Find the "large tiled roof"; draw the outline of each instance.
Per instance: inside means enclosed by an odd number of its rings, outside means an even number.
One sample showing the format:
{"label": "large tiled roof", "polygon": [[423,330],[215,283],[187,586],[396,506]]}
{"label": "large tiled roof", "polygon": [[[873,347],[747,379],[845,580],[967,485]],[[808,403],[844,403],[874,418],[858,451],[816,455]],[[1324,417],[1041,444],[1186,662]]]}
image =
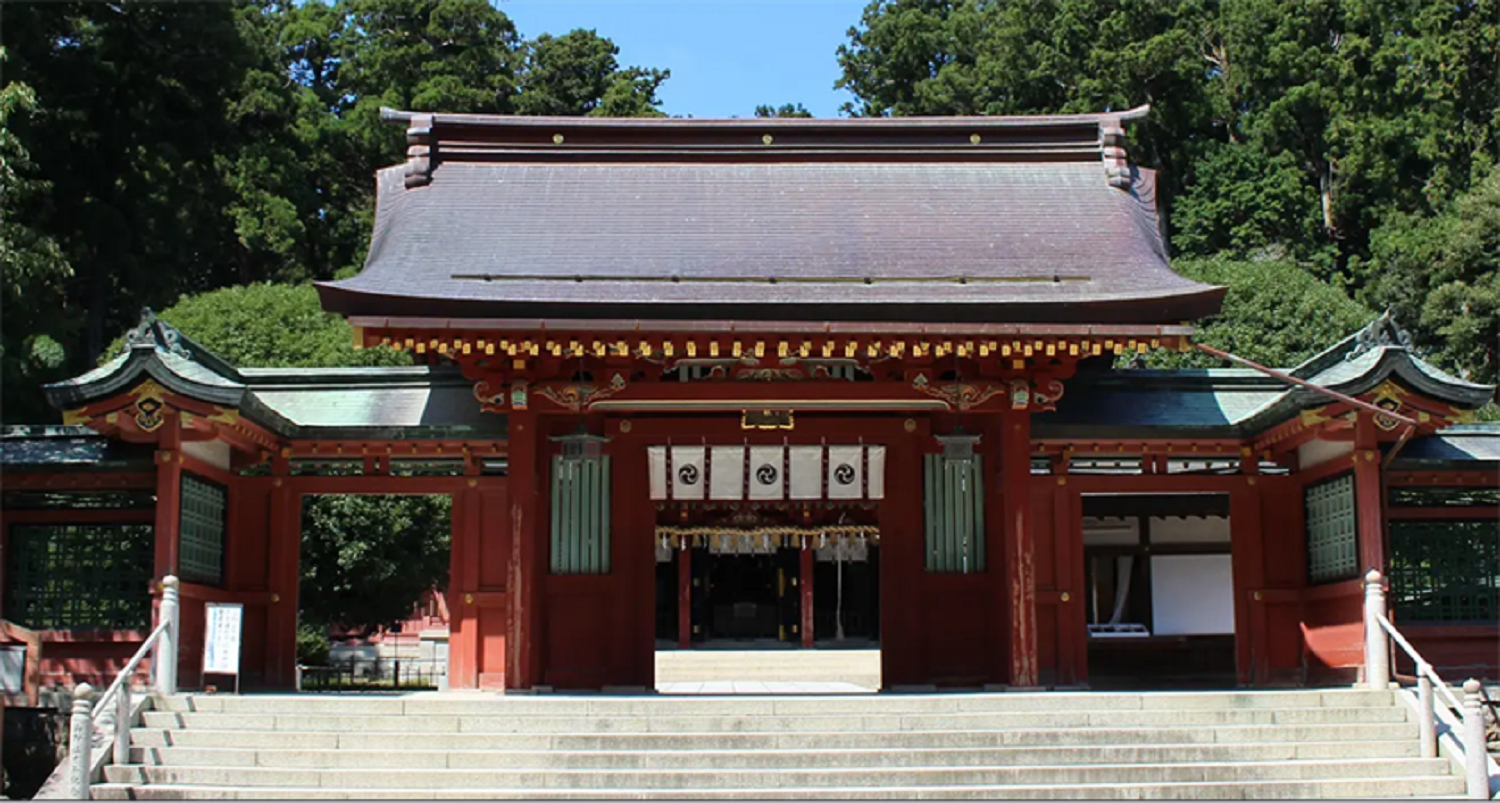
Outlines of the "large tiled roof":
{"label": "large tiled roof", "polygon": [[355,278],[320,285],[325,308],[353,316],[543,319],[697,319],[914,322],[1178,323],[1218,311],[1224,289],[1193,282],[1171,272],[1157,216],[1153,173],[1107,159],[1106,132],[1119,130],[1121,114],[1035,118],[940,118],[858,121],[631,121],[404,115],[429,150],[419,163],[387,168],[378,175],[377,214],[367,264]]}

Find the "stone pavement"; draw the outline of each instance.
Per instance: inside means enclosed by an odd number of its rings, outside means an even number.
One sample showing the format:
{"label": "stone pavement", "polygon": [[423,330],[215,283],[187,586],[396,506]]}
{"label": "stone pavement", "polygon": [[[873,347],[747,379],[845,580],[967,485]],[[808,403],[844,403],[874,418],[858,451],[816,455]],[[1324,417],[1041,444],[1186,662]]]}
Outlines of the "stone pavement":
{"label": "stone pavement", "polygon": [[876,692],[880,687],[880,654],[878,649],[760,649],[738,650],[717,648],[685,650],[658,650],[656,654],[657,691],[668,694],[855,694]]}

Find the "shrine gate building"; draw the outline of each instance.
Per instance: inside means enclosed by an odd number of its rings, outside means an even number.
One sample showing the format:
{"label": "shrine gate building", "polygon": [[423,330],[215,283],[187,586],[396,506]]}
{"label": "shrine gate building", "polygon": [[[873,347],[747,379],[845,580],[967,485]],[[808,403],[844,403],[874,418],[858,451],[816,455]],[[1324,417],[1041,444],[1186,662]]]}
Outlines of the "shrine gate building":
{"label": "shrine gate building", "polygon": [[183,683],[199,682],[204,602],[245,604],[244,685],[286,689],[294,684],[301,498],[312,493],[452,495],[450,687],[506,689],[652,687],[655,649],[737,639],[816,647],[831,640],[879,645],[884,687],[1077,687],[1117,679],[1219,674],[1242,686],[1348,680],[1362,660],[1361,575],[1373,567],[1389,575],[1394,620],[1437,665],[1493,668],[1496,662],[1500,429],[1466,423],[1495,393],[1426,364],[1394,321],[1382,318],[1296,367],[1153,370],[1131,364],[1144,354],[1195,349],[1193,322],[1218,313],[1225,292],[1171,271],[1151,173],[1128,162],[1123,128],[1144,110],[1068,116],[838,120],[708,120],[533,118],[386,112],[407,130],[408,161],[379,171],[376,222],[363,272],[318,286],[324,308],[349,318],[359,345],[409,352],[415,368],[263,369],[230,365],[149,315],[107,365],[46,389],[65,426],[8,428],[3,441],[4,617],[43,632],[43,673],[57,682],[107,677],[151,629],[150,590],[169,573],[183,577]]}

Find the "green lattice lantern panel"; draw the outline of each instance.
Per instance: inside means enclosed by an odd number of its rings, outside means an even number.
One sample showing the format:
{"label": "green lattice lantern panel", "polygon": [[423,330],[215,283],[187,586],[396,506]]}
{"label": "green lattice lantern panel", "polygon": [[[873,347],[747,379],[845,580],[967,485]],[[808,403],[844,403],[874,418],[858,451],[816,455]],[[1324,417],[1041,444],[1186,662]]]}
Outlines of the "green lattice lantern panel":
{"label": "green lattice lantern panel", "polygon": [[985,518],[982,459],[978,454],[959,459],[949,459],[942,454],[929,454],[924,457],[925,570],[940,573],[971,573],[985,570]]}
{"label": "green lattice lantern panel", "polygon": [[1358,575],[1358,564],[1355,493],[1353,475],[1344,475],[1306,488],[1304,492],[1308,577],[1314,583],[1348,579]]}
{"label": "green lattice lantern panel", "polygon": [[552,474],[550,518],[550,569],[553,574],[608,574],[610,570],[610,462],[609,456],[576,459],[556,455],[552,460]]}
{"label": "green lattice lantern panel", "polygon": [[1500,523],[1492,520],[1395,520],[1389,526],[1391,552],[1388,563],[1392,606],[1398,622],[1443,622],[1494,623],[1500,619]]}
{"label": "green lattice lantern panel", "polygon": [[181,484],[181,510],[179,534],[179,575],[185,581],[214,586],[222,585],[227,494],[221,486],[184,473]]}
{"label": "green lattice lantern panel", "polygon": [[10,527],[5,603],[7,618],[33,629],[79,630],[104,629],[127,630],[149,630],[151,615],[150,588],[154,542],[151,524],[71,524],[17,525]]}

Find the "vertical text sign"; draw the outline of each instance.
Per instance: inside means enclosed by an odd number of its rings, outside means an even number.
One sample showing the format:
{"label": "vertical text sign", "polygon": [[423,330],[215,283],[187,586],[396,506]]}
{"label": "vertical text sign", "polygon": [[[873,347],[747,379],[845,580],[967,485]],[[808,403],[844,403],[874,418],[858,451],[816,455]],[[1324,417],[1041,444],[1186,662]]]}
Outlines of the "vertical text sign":
{"label": "vertical text sign", "polygon": [[226,674],[239,675],[243,605],[236,603],[210,603],[205,604],[207,631],[204,645],[203,670],[204,674]]}

